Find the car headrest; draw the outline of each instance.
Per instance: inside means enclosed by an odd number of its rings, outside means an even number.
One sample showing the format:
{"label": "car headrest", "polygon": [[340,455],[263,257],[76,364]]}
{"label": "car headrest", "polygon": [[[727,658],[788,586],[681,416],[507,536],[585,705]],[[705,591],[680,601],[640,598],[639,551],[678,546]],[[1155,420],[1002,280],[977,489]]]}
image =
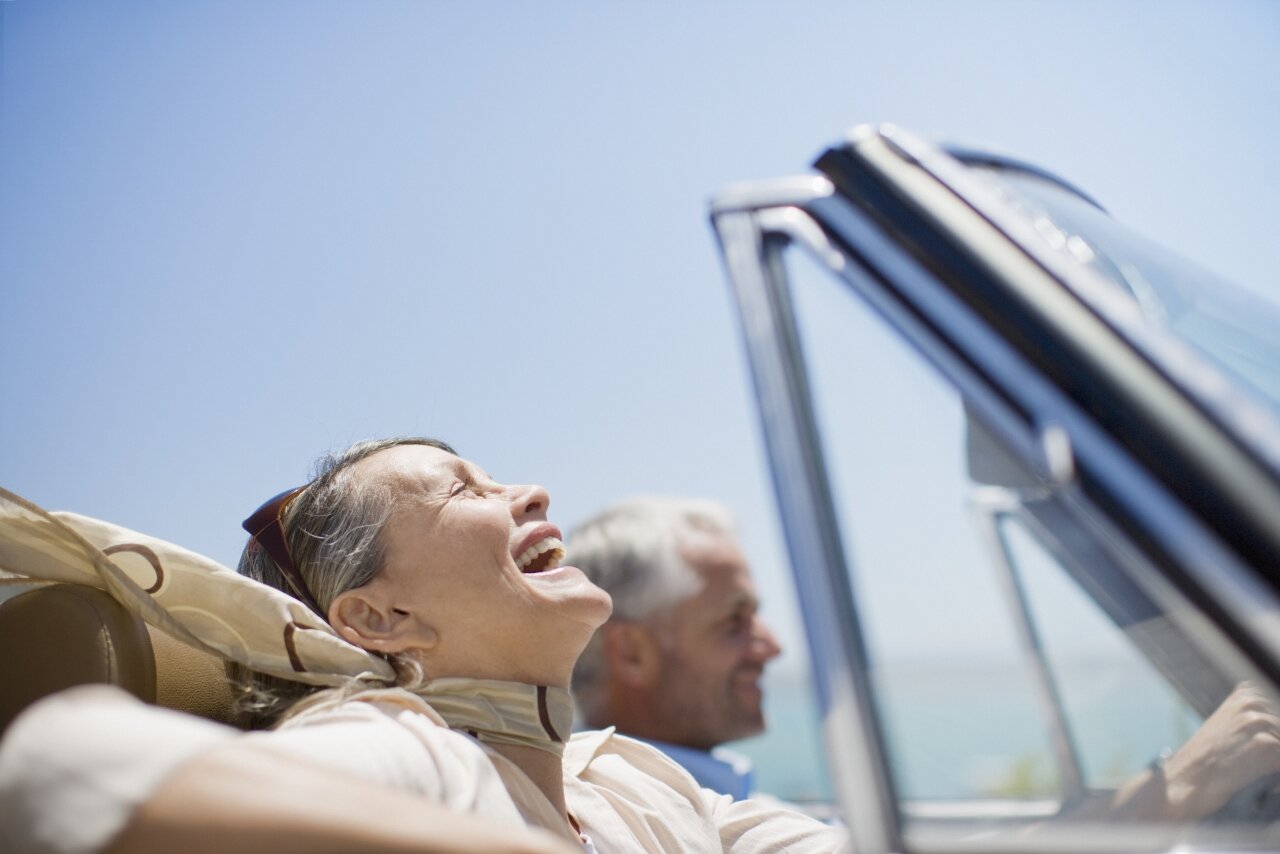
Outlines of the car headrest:
{"label": "car headrest", "polygon": [[0,733],[23,708],[48,694],[83,683],[105,683],[119,686],[143,700],[222,722],[230,720],[232,692],[220,660],[152,629],[103,590],[75,584],[56,584],[38,587],[0,603],[0,686]]}

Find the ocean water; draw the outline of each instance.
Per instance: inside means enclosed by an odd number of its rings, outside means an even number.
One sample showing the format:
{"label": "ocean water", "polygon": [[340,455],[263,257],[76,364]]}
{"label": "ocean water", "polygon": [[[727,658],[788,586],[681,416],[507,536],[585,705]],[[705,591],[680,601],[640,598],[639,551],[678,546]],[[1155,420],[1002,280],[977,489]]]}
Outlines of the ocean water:
{"label": "ocean water", "polygon": [[[1056,794],[1059,784],[1047,726],[1023,671],[1017,665],[914,665],[882,670],[873,675],[879,712],[888,742],[891,771],[901,799],[962,799],[992,797],[1032,797]],[[1144,672],[1107,663],[1081,661],[1062,669],[1057,677],[1087,786],[1112,787],[1146,767],[1163,749],[1177,747],[1196,730],[1201,720],[1161,683]],[[816,697],[806,676],[780,673],[766,681],[765,711],[769,728],[765,735],[729,745],[754,759],[759,790],[793,801],[831,801],[832,791],[824,756]]]}

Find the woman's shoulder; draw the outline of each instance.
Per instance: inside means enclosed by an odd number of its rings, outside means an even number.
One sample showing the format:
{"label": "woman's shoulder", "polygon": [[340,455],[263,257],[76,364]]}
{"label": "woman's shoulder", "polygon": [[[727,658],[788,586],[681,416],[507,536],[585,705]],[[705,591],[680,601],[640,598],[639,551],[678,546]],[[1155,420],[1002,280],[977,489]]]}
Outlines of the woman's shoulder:
{"label": "woman's shoulder", "polygon": [[826,826],[776,801],[753,799],[736,800],[701,787],[688,771],[656,747],[608,729],[574,734],[565,752],[565,774],[580,781],[579,791],[589,793],[573,800],[586,806],[599,800],[589,797],[590,788],[609,790],[608,804],[639,837],[644,834],[655,809],[663,818],[666,832],[679,838],[685,850],[719,849],[758,852],[788,850],[819,851],[839,851],[847,848],[847,837],[843,829]]}
{"label": "woman's shoulder", "polygon": [[447,729],[447,724],[422,698],[403,688],[387,688],[380,687],[353,691],[337,689],[320,692],[298,703],[276,728],[281,729],[329,724],[357,722],[437,727]]}
{"label": "woman's shoulder", "polygon": [[478,743],[465,734],[449,729],[437,713],[411,692],[399,689],[374,689],[323,697],[299,709],[273,730],[249,735],[265,748],[321,763],[350,774],[444,800],[494,775],[490,762]]}
{"label": "woman's shoulder", "polygon": [[676,765],[666,754],[646,742],[618,732],[615,727],[611,726],[598,730],[584,730],[573,733],[566,747],[566,758],[571,756],[581,763],[588,764],[596,758],[607,755],[617,755],[642,764],[659,766]]}
{"label": "woman's shoulder", "polygon": [[564,756],[564,767],[566,775],[585,779],[589,776],[621,777],[634,779],[647,778],[675,790],[686,798],[696,798],[700,787],[688,771],[660,750],[642,741],[617,733],[613,726],[600,730],[592,730],[575,733],[567,744]]}

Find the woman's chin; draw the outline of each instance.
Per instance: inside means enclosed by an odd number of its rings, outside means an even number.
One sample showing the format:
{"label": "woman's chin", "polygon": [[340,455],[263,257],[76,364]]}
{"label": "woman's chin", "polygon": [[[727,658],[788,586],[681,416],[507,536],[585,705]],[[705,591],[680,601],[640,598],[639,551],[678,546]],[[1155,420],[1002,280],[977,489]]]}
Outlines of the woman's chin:
{"label": "woman's chin", "polygon": [[572,566],[562,566],[539,573],[529,573],[521,576],[537,598],[562,615],[585,625],[592,632],[606,621],[612,613],[612,601],[609,594],[591,582],[581,570]]}

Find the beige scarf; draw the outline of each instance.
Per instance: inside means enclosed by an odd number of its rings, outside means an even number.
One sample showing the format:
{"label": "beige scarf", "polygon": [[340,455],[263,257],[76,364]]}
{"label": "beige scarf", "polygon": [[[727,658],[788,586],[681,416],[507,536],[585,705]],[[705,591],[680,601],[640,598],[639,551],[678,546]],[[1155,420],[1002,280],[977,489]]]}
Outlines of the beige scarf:
{"label": "beige scarf", "polygon": [[[187,549],[99,520],[70,513],[51,513],[4,489],[0,489],[0,584],[75,583],[103,589],[146,622],[192,646],[266,674],[318,686],[346,685],[353,679],[374,686],[394,684],[395,672],[388,662],[344,640],[307,606],[285,593],[255,581]],[[565,689],[473,679],[436,679],[414,690],[453,728],[471,732],[482,741],[528,745],[560,754],[572,724],[572,700]]]}
{"label": "beige scarf", "polygon": [[529,746],[561,755],[573,723],[573,703],[570,693],[562,688],[501,681],[460,678],[438,678],[415,690],[452,728],[468,732],[482,742]]}

